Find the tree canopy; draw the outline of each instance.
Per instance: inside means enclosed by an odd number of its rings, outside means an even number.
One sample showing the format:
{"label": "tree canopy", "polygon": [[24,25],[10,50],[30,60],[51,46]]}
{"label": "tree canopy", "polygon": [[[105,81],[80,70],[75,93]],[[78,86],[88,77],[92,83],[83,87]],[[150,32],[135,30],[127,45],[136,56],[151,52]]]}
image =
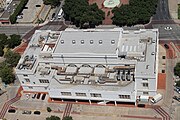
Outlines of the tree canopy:
{"label": "tree canopy", "polygon": [[149,22],[151,15],[152,17],[154,13],[155,15],[157,4],[157,0],[130,0],[128,5],[123,5],[118,8],[116,6],[112,11],[114,14],[113,18],[112,16],[113,24],[120,26],[126,26],[124,25],[130,26],[138,24],[145,24]]}
{"label": "tree canopy", "polygon": [[22,40],[20,35],[15,35],[17,34],[10,35],[10,37],[9,37],[5,34],[0,34],[0,56],[3,56],[4,54],[4,50],[3,52],[4,47],[14,48],[15,47],[21,44],[21,40]]}
{"label": "tree canopy", "polygon": [[64,120],[73,120],[71,116],[67,116],[62,119]]}
{"label": "tree canopy", "polygon": [[180,77],[180,61],[179,64],[178,62],[174,68],[174,73],[175,75]]}
{"label": "tree canopy", "polygon": [[46,118],[46,120],[59,120],[61,119],[57,116],[51,115],[51,116]]}
{"label": "tree canopy", "polygon": [[7,37],[6,34],[2,33],[4,34],[0,34],[0,46],[3,46],[7,44],[8,35]]}
{"label": "tree canopy", "polygon": [[10,37],[7,42],[9,48],[13,48],[19,45],[20,43],[21,45],[21,36],[20,35],[12,34],[14,35],[10,35]]}
{"label": "tree canopy", "polygon": [[16,67],[17,63],[18,63],[21,56],[17,53],[13,52],[10,50],[8,50],[4,56],[6,58],[5,62],[11,67]]}
{"label": "tree canopy", "polygon": [[1,63],[0,68],[0,76],[2,80],[2,82],[5,82],[3,83],[8,84],[14,82],[15,78],[15,75],[13,73],[13,69],[8,66],[5,64]]}
{"label": "tree canopy", "polygon": [[85,23],[97,25],[101,24],[103,19],[105,18],[105,14],[102,10],[98,9],[98,7],[96,3],[95,3],[91,5],[88,4],[88,0],[65,0],[65,5],[64,3],[63,9],[65,16],[64,16],[66,20],[70,20],[74,24],[77,26],[78,26],[82,27]]}
{"label": "tree canopy", "polygon": [[21,13],[28,2],[28,0],[20,0],[20,2],[13,13],[12,15],[11,13],[10,19],[9,17],[11,24],[15,24],[17,19],[17,16]]}

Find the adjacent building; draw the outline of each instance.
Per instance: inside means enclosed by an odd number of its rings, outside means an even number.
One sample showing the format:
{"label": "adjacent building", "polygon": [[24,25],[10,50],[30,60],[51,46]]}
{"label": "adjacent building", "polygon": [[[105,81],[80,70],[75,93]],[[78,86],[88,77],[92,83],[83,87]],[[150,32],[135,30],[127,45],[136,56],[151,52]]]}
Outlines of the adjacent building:
{"label": "adjacent building", "polygon": [[121,28],[107,29],[90,29],[82,30],[69,28],[64,31],[37,30],[33,36],[27,48],[21,58],[16,68],[16,74],[24,90],[24,91],[37,92],[47,92],[52,100],[58,100],[62,101],[67,100],[96,102],[103,102],[105,103],[110,102],[116,104],[123,102],[136,103],[139,98],[148,98],[156,95],[157,87],[158,61],[158,36],[159,34],[157,29],[148,29],[132,30],[126,31]]}

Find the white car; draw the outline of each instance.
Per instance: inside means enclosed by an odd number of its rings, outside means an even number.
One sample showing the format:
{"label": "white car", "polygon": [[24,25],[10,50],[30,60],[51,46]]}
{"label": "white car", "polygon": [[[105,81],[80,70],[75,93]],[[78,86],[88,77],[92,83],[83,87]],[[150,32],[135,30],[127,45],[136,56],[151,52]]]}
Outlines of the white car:
{"label": "white car", "polygon": [[22,15],[18,15],[17,18],[18,19],[22,19],[24,17]]}
{"label": "white car", "polygon": [[172,27],[168,26],[163,29],[167,30],[172,30]]}

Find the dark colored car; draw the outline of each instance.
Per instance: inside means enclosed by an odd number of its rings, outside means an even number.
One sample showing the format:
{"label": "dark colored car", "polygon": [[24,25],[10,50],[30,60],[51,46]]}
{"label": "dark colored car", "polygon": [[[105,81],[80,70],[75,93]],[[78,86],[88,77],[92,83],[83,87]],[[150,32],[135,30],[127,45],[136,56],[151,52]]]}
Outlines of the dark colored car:
{"label": "dark colored car", "polygon": [[180,94],[180,88],[179,87],[175,87],[174,90],[178,93]]}
{"label": "dark colored car", "polygon": [[169,49],[169,46],[166,44],[164,44],[164,47],[167,49]]}
{"label": "dark colored car", "polygon": [[178,100],[176,101],[180,102],[180,97],[174,96],[173,99]]}
{"label": "dark colored car", "polygon": [[34,114],[39,115],[42,113],[39,111],[34,111]]}
{"label": "dark colored car", "polygon": [[32,98],[34,99],[35,98],[37,94],[33,94]]}
{"label": "dark colored car", "polygon": [[38,93],[37,95],[37,99],[39,99],[41,95],[41,93]]}
{"label": "dark colored car", "polygon": [[15,113],[17,111],[14,109],[9,109],[8,112],[11,113]]}
{"label": "dark colored car", "polygon": [[53,13],[52,16],[53,19],[55,17],[55,13]]}
{"label": "dark colored car", "polygon": [[43,94],[41,98],[41,100],[44,100],[46,96],[46,94]]}
{"label": "dark colored car", "polygon": [[143,107],[144,109],[145,105],[146,104],[138,104],[138,107]]}
{"label": "dark colored car", "polygon": [[36,7],[41,7],[41,5],[36,5]]}

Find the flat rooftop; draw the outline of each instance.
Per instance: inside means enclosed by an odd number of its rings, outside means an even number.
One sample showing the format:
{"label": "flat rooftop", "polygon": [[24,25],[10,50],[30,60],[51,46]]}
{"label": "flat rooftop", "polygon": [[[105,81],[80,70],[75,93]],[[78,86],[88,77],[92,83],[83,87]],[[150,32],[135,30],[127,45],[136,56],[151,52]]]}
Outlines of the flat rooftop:
{"label": "flat rooftop", "polygon": [[115,54],[117,49],[116,49],[118,44],[121,33],[120,31],[101,30],[81,30],[75,31],[75,30],[73,31],[63,31],[61,34],[61,36],[54,53],[62,53],[60,54],[67,53],[85,53],[106,54]]}

